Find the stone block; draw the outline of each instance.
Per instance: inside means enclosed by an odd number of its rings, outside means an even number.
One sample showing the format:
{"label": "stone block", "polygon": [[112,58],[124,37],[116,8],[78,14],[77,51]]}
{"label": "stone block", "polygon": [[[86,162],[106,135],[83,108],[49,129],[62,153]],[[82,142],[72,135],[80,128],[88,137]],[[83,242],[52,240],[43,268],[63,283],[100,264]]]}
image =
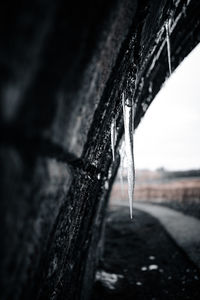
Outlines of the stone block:
{"label": "stone block", "polygon": [[0,185],[1,193],[1,224],[0,229],[2,246],[0,259],[2,287],[1,286],[2,299],[12,298],[13,299],[20,299],[25,295],[30,296],[27,292],[32,290],[34,283],[36,273],[41,266],[41,256],[45,253],[52,230],[62,206],[66,201],[66,195],[69,189],[73,175],[67,164],[51,158],[40,157],[32,161],[28,160],[19,152],[13,147],[4,146],[0,148],[1,174],[1,181]]}

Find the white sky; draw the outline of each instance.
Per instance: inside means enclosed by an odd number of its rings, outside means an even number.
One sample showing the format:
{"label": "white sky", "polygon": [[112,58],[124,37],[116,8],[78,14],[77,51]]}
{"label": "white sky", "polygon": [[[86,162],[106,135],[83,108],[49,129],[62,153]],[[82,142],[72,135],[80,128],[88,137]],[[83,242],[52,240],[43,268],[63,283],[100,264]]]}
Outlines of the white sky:
{"label": "white sky", "polygon": [[178,170],[195,169],[200,168],[200,43],[185,59],[166,82],[161,90],[153,101],[135,133],[134,151],[135,153],[135,164],[137,169],[145,168],[154,169],[161,167],[171,170]]}

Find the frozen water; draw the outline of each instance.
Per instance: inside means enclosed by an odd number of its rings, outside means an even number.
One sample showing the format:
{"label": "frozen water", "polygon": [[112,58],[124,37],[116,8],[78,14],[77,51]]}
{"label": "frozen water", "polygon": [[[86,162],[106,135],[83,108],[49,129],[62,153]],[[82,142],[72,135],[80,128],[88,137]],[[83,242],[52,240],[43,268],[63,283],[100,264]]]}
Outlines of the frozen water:
{"label": "frozen water", "polygon": [[112,176],[112,168],[110,167],[108,171],[108,178],[109,180]]}
{"label": "frozen water", "polygon": [[125,154],[125,145],[124,140],[122,140],[121,145],[119,149],[120,159],[119,177],[120,178],[121,194],[123,200],[124,197],[124,188],[123,173],[124,168]]}
{"label": "frozen water", "polygon": [[122,166],[120,166],[119,173],[120,180],[121,192],[122,200],[124,197],[124,184],[123,175],[123,171]]}
{"label": "frozen water", "polygon": [[148,108],[148,104],[146,103],[142,103],[142,108],[143,112],[146,112],[147,108]]}
{"label": "frozen water", "polygon": [[96,281],[101,281],[103,285],[111,290],[114,290],[117,283],[119,279],[125,278],[124,277],[124,276],[120,274],[110,273],[103,271],[97,271],[96,276]]}
{"label": "frozen water", "polygon": [[150,261],[151,260],[155,260],[155,256],[149,256]]}
{"label": "frozen water", "polygon": [[130,212],[130,216],[132,220],[133,195],[135,178],[134,163],[133,148],[133,144],[134,124],[134,105],[129,105],[128,100],[126,104],[124,94],[123,92],[122,99],[123,112],[124,120],[125,140],[125,146],[127,163],[127,167],[128,187],[129,202]]}
{"label": "frozen water", "polygon": [[153,84],[151,80],[149,84],[149,89],[148,90],[151,95],[152,92]]}
{"label": "frozen water", "polygon": [[157,270],[158,269],[158,265],[150,265],[149,268],[149,270]]}
{"label": "frozen water", "polygon": [[111,127],[111,146],[112,152],[113,162],[115,159],[115,151],[116,135],[116,120],[114,120],[116,119],[112,120]]}
{"label": "frozen water", "polygon": [[125,127],[126,122],[125,117],[126,119],[125,106],[125,96],[123,92],[122,95],[122,104],[123,112],[124,126]]}
{"label": "frozen water", "polygon": [[171,52],[170,37],[170,33],[171,19],[168,19],[165,24],[166,32],[167,49],[168,61],[169,70],[170,76],[172,72],[171,63]]}
{"label": "frozen water", "polygon": [[108,181],[105,181],[105,189],[108,190],[109,186]]}

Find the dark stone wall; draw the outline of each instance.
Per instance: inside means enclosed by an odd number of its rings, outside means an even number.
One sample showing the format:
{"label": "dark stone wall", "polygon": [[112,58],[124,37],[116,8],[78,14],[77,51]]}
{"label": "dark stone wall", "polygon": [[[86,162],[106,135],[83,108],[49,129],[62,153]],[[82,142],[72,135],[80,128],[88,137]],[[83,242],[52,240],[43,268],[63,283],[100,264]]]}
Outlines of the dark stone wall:
{"label": "dark stone wall", "polygon": [[[0,124],[1,128],[0,163],[0,190],[1,194],[0,237],[0,276],[1,280],[0,299],[89,299],[96,266],[102,250],[102,235],[103,219],[110,190],[119,162],[117,149],[123,130],[121,99],[122,91],[130,99],[134,99],[136,106],[135,127],[139,124],[141,118],[166,78],[168,71],[164,24],[168,17],[172,16],[175,24],[171,35],[172,53],[172,64],[173,70],[200,40],[199,1],[192,1],[128,0],[69,2],[62,0],[54,1],[38,0],[34,2],[24,1],[0,3],[0,39],[1,43],[0,52]],[[117,121],[117,132],[116,161],[112,163],[110,140],[110,126],[113,116]]]}

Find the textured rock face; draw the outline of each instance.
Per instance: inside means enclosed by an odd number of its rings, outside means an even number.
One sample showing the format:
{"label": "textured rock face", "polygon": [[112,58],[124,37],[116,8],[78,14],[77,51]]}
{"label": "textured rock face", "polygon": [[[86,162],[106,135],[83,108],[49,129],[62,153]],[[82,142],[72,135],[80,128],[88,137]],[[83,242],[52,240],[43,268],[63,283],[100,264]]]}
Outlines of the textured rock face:
{"label": "textured rock face", "polygon": [[128,99],[134,99],[136,106],[135,126],[137,126],[153,98],[160,88],[168,72],[168,67],[165,36],[165,22],[169,17],[173,18],[171,37],[172,59],[173,70],[200,40],[199,7],[198,1],[135,1],[131,0],[115,1],[88,1],[70,4],[65,1],[38,1],[33,2],[21,1],[15,5],[10,1],[1,4],[0,12],[2,24],[0,31],[1,48],[0,53],[0,88],[1,100],[0,104],[1,126],[0,167],[1,213],[0,223],[1,243],[0,263],[1,277],[0,299],[89,299],[96,265],[100,255],[102,246],[101,238],[104,212],[110,189],[119,161],[119,156],[116,150],[116,161],[112,163],[110,140],[110,126],[113,116],[117,121],[117,148],[123,132],[121,97],[123,91]]}

